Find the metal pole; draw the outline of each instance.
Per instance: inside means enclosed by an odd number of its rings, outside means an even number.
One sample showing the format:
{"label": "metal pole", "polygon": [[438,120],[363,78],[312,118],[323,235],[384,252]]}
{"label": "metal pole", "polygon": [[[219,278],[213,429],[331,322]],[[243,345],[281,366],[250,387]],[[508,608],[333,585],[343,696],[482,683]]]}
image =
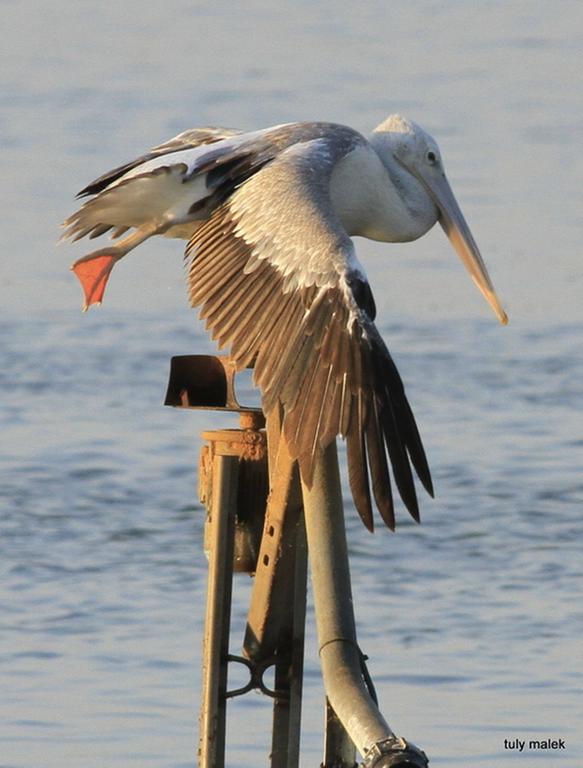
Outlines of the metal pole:
{"label": "metal pole", "polygon": [[316,620],[324,685],[330,705],[365,761],[365,766],[418,766],[422,768],[427,765],[427,758],[420,750],[394,734],[371,697],[363,678],[360,652],[357,643],[340,481],[335,441],[316,460],[313,482],[309,488],[302,479],[302,485],[309,556],[311,569]]}
{"label": "metal pole", "polygon": [[357,643],[340,481],[335,441],[316,461],[313,482],[310,488],[302,481],[307,537],[315,606],[317,628],[324,685],[330,704],[348,732],[359,751],[364,755],[369,747],[377,741],[395,735],[370,697],[362,676],[359,651]]}
{"label": "metal pole", "polygon": [[352,740],[331,706],[329,700],[326,698],[325,715],[325,728],[324,757],[322,768],[356,768],[356,749]]}
{"label": "metal pole", "polygon": [[200,723],[199,762],[200,768],[220,768],[224,767],[226,714],[226,697],[233,563],[234,531],[238,482],[239,460],[237,456],[215,454],[213,458],[212,479],[212,497],[210,511],[209,564],[203,662],[203,691]]}
{"label": "metal pole", "polygon": [[273,710],[272,735],[271,768],[298,768],[300,760],[301,714],[302,700],[304,645],[306,602],[307,560],[306,538],[303,518],[297,521],[294,541],[293,586],[289,609],[288,626],[282,629],[276,657],[275,674],[275,689],[287,691],[289,697],[275,700]]}
{"label": "metal pole", "polygon": [[265,526],[258,558],[244,642],[244,653],[251,661],[260,662],[264,659],[275,658],[275,690],[287,694],[274,699],[272,730],[271,768],[298,768],[300,756],[301,715],[307,572],[307,553],[305,529],[298,470],[281,435],[281,413],[273,411],[267,419],[267,440],[270,490],[265,517]]}

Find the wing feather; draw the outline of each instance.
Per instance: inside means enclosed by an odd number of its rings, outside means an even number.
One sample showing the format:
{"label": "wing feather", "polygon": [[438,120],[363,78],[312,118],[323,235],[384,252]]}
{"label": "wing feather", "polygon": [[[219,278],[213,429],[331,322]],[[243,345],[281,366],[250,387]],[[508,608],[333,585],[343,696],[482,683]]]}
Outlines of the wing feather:
{"label": "wing feather", "polygon": [[371,498],[368,477],[365,443],[365,419],[363,398],[360,392],[355,398],[354,408],[355,422],[354,428],[349,431],[346,437],[349,482],[356,508],[365,526],[372,532],[374,528]]}
{"label": "wing feather", "polygon": [[371,401],[372,415],[366,435],[366,443],[370,469],[372,489],[376,504],[383,520],[392,531],[395,527],[395,521],[393,501],[391,487],[385,480],[389,472],[380,426],[381,422],[378,410],[377,398],[372,396]]}
{"label": "wing feather", "polygon": [[233,129],[216,127],[190,129],[181,133],[175,137],[153,148],[148,152],[131,161],[123,164],[97,178],[78,193],[77,197],[83,197],[97,194],[129,172],[154,159],[188,149],[217,142],[237,135],[242,132]]}

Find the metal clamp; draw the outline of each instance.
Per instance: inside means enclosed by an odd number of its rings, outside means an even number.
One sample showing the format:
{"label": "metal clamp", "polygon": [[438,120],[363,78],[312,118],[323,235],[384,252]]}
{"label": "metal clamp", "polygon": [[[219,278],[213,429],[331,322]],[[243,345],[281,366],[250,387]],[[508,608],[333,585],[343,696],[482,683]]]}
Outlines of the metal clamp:
{"label": "metal clamp", "polygon": [[250,676],[249,682],[244,686],[226,692],[225,698],[233,698],[237,696],[243,695],[253,690],[258,690],[266,696],[282,701],[289,701],[289,693],[285,691],[272,690],[266,686],[263,680],[263,676],[268,669],[277,663],[275,656],[260,662],[255,662],[243,657],[231,654],[228,654],[227,658],[229,662],[235,662],[243,665],[248,669]]}
{"label": "metal clamp", "polygon": [[365,758],[362,764],[363,768],[427,768],[429,761],[425,753],[414,745],[406,741],[403,737],[392,736],[376,743],[366,752]]}

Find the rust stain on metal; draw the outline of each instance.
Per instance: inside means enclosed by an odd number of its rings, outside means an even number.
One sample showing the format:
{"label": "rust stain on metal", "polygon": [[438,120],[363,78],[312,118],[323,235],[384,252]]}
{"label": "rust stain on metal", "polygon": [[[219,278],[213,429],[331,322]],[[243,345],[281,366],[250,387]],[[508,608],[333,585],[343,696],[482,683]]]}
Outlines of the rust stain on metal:
{"label": "rust stain on metal", "polygon": [[208,441],[212,455],[222,455],[237,456],[241,459],[248,460],[263,460],[267,454],[267,442],[265,432],[252,429],[236,430],[230,429],[222,430],[208,431],[202,432],[202,439]]}

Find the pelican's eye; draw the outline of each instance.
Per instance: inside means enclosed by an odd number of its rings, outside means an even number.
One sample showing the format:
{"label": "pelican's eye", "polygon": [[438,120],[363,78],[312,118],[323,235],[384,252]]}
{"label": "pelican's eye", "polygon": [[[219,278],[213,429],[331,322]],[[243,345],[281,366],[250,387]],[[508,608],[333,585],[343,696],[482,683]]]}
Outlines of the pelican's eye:
{"label": "pelican's eye", "polygon": [[437,156],[435,152],[431,150],[429,150],[426,154],[426,158],[427,162],[431,165],[435,165],[437,162]]}

